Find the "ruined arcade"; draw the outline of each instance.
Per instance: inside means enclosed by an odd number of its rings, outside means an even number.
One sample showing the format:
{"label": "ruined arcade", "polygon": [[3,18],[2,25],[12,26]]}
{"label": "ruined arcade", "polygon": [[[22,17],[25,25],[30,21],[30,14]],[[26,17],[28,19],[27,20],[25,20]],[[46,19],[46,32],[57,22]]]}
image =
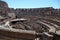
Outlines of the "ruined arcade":
{"label": "ruined arcade", "polygon": [[23,8],[19,8],[13,9],[15,8],[11,8],[7,5],[9,4],[4,1],[2,1],[0,0],[0,40],[60,40],[60,9],[56,9],[52,7],[38,8],[27,8],[29,9]]}

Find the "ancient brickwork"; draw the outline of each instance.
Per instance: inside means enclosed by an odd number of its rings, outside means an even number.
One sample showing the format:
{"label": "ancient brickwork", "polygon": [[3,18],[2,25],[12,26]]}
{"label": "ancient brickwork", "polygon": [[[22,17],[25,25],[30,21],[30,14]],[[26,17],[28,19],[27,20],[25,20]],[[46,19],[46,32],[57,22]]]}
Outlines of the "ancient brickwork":
{"label": "ancient brickwork", "polygon": [[39,8],[27,8],[29,9],[23,8],[19,8],[15,9],[13,8],[9,8],[7,3],[3,1],[0,1],[0,15],[4,16],[8,16],[8,13],[14,13],[16,16],[17,17],[19,18],[23,16],[28,15],[28,16],[31,15],[35,16],[39,15],[45,17],[52,17],[55,18],[53,17],[57,18],[58,17],[59,19],[60,15],[60,9],[55,9],[52,7]]}

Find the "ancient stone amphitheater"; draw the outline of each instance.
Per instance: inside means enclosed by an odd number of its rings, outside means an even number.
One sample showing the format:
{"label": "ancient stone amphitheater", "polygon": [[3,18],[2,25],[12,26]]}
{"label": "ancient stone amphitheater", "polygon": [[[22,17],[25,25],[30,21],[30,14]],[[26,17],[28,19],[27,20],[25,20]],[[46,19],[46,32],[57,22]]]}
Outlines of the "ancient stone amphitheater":
{"label": "ancient stone amphitheater", "polygon": [[30,8],[26,9],[25,7],[24,9],[22,8],[13,9],[15,8],[9,8],[7,3],[3,1],[0,1],[0,40],[60,40],[60,9],[55,9],[52,7],[38,8]]}

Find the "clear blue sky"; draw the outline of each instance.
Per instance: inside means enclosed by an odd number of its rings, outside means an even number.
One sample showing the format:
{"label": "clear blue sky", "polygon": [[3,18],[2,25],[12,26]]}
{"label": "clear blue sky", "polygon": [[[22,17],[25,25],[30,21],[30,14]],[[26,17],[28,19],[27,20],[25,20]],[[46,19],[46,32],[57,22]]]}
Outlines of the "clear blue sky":
{"label": "clear blue sky", "polygon": [[8,3],[9,7],[14,8],[36,8],[45,7],[49,7],[60,8],[60,0],[2,0]]}

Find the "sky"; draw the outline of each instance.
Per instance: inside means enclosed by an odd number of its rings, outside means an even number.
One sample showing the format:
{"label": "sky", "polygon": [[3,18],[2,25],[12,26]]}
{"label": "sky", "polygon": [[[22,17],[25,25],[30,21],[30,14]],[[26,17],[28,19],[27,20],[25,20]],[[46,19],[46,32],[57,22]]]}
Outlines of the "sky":
{"label": "sky", "polygon": [[12,8],[40,8],[43,7],[41,8],[46,7],[51,7],[56,8],[60,8],[60,0],[2,0],[6,2],[7,2],[9,7]]}

